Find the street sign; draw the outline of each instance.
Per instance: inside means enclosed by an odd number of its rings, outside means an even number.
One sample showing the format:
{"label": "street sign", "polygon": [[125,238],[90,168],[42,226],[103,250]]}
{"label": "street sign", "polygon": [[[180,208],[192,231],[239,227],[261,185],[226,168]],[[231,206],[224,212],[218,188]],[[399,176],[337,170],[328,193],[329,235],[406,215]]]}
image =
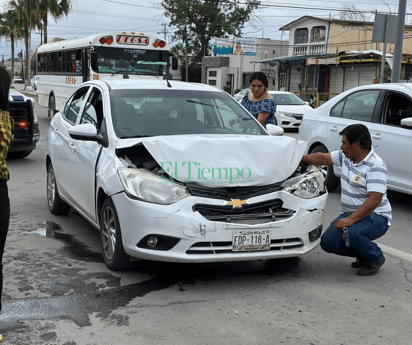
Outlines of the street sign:
{"label": "street sign", "polygon": [[[398,15],[376,14],[375,17],[374,27],[372,39],[372,42],[389,43],[393,44],[396,43],[397,29],[397,23]],[[386,39],[384,38],[386,34]]]}

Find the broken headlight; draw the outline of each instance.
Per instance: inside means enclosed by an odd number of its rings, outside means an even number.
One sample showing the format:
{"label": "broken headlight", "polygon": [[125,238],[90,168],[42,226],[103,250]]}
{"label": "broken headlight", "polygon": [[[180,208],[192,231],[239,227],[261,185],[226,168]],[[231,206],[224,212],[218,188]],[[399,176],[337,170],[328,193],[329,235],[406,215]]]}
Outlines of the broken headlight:
{"label": "broken headlight", "polygon": [[190,196],[185,187],[175,183],[162,176],[153,173],[145,169],[119,168],[117,171],[122,185],[126,193],[129,197],[142,200],[148,202],[164,205],[169,205]]}
{"label": "broken headlight", "polygon": [[325,192],[324,181],[324,176],[317,166],[310,165],[305,173],[288,179],[283,182],[281,186],[285,191],[287,191],[296,196],[306,199],[312,198],[324,193]]}

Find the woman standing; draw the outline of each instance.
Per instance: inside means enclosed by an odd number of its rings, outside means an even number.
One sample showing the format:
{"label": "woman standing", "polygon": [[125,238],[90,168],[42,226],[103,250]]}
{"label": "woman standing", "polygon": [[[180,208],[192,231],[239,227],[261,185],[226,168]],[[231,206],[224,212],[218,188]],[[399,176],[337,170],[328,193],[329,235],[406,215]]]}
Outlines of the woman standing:
{"label": "woman standing", "polygon": [[262,72],[256,72],[251,75],[250,82],[250,87],[251,91],[246,94],[240,103],[264,126],[268,124],[276,124],[274,119],[274,115],[276,111],[276,104],[273,99],[271,95],[267,92],[268,82],[266,75]]}
{"label": "woman standing", "polygon": [[0,313],[2,308],[1,299],[3,284],[2,261],[9,224],[10,214],[10,203],[8,195],[7,181],[9,180],[10,176],[7,168],[6,159],[12,135],[13,121],[9,114],[9,102],[8,98],[11,80],[9,74],[4,68],[0,67]]}

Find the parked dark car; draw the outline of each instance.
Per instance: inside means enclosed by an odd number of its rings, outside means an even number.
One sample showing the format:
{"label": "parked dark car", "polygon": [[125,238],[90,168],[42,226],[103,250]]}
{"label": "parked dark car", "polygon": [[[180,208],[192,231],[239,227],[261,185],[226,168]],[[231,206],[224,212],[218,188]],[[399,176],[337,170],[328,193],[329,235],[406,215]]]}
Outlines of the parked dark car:
{"label": "parked dark car", "polygon": [[34,110],[34,100],[25,96],[18,92],[11,90],[9,96],[9,112],[14,121],[13,135],[8,155],[9,158],[25,158],[34,150],[38,141],[39,141],[40,135],[39,125]]}

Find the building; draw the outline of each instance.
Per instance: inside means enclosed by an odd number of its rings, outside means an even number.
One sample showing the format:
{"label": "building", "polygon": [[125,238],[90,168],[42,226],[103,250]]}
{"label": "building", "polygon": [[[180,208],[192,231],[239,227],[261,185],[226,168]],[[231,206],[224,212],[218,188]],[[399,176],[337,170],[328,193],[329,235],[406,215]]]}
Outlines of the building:
{"label": "building", "polygon": [[[304,16],[280,28],[280,30],[289,31],[289,46],[287,56],[254,61],[259,64],[269,64],[273,66],[278,66],[280,75],[286,82],[279,84],[279,88],[293,92],[335,94],[357,86],[369,84],[379,81],[382,58],[383,44],[372,42],[374,22],[367,22],[320,18],[311,16]],[[412,71],[409,64],[412,56],[412,41],[405,39],[403,49],[402,79],[408,79],[412,75]],[[394,45],[387,43],[384,81],[387,81],[391,73]],[[405,25],[405,37],[412,33],[412,26]]]}
{"label": "building", "polygon": [[268,64],[261,64],[257,65],[252,62],[258,59],[269,59],[286,54],[289,48],[288,41],[275,40],[271,40],[267,38],[234,38],[232,39],[216,39],[213,48],[213,56],[204,57],[202,61],[202,82],[223,89],[232,94],[234,94],[236,90],[248,87],[251,74],[256,71],[262,71],[267,74],[269,81],[269,89],[276,89],[277,85],[279,81],[278,68],[274,68]]}

